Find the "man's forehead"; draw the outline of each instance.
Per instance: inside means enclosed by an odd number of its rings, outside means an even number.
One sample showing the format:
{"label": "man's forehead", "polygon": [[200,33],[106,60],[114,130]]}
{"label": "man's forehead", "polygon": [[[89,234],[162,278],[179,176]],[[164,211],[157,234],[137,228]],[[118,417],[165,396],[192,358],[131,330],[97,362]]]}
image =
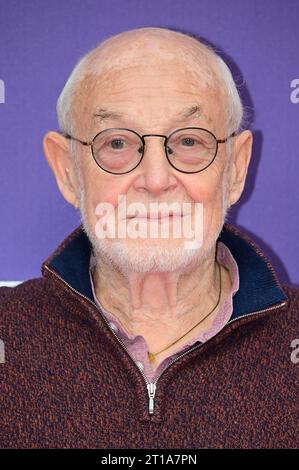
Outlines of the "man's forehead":
{"label": "man's forehead", "polygon": [[74,103],[76,110],[76,115],[80,117],[80,109],[88,119],[92,118],[92,124],[96,125],[110,121],[118,121],[129,122],[139,112],[155,118],[156,112],[155,105],[162,106],[168,121],[183,122],[190,118],[203,118],[206,122],[215,121],[215,99],[219,105],[223,98],[218,75],[215,71],[215,64],[204,55],[193,49],[188,42],[184,46],[186,54],[181,54],[180,48],[172,48],[181,41],[173,41],[172,45],[161,43],[161,50],[154,55],[152,51],[153,44],[147,44],[139,49],[127,43],[127,49],[122,46],[116,51],[119,41],[108,46],[103,48],[93,62],[92,66],[87,67],[84,80],[79,83],[74,96]]}
{"label": "man's forehead", "polygon": [[88,101],[82,100],[82,105],[77,107],[78,112],[77,117],[77,123],[87,127],[92,126],[91,132],[94,132],[102,126],[115,127],[135,127],[139,125],[149,127],[157,126],[162,128],[175,127],[186,127],[193,125],[206,127],[217,126],[219,115],[223,111],[223,107],[218,104],[221,102],[219,95],[212,100],[212,95],[208,91],[189,94],[172,93],[163,95],[161,92],[155,98],[146,96],[146,90],[144,95],[138,96],[134,93],[127,95],[125,94],[109,95],[109,92],[100,94],[94,93],[90,94]]}
{"label": "man's forehead", "polygon": [[216,72],[214,64],[213,66],[204,61],[200,61],[194,62],[178,55],[168,59],[162,56],[154,56],[145,54],[140,57],[135,57],[135,60],[129,63],[123,62],[121,57],[117,60],[95,63],[92,69],[87,67],[84,77],[80,82],[80,88],[90,90],[102,87],[109,88],[109,91],[119,92],[125,89],[133,83],[140,88],[145,84],[152,89],[166,87],[178,88],[182,87],[195,88],[205,87],[216,88],[219,84],[219,73]]}
{"label": "man's forehead", "polygon": [[172,68],[170,64],[161,62],[152,67],[148,63],[145,68],[139,65],[120,68],[86,76],[84,83],[79,84],[75,94],[76,102],[81,105],[86,104],[94,116],[105,119],[112,118],[118,119],[122,117],[120,109],[128,105],[142,110],[143,104],[150,107],[156,104],[160,106],[162,101],[165,109],[169,103],[172,114],[177,114],[177,118],[188,117],[207,109],[216,98],[218,102],[222,100],[221,89],[218,82],[211,73],[205,75],[202,71],[192,71],[184,70],[183,64],[177,64]]}

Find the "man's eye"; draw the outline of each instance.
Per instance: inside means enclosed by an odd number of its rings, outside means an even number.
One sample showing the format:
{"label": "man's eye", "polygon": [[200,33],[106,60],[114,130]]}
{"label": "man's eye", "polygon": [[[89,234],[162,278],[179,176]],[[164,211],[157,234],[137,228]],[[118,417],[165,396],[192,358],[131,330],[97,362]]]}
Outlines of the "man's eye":
{"label": "man's eye", "polygon": [[195,140],[193,138],[187,137],[185,138],[183,138],[181,142],[182,142],[182,145],[189,146],[193,146],[195,144]]}
{"label": "man's eye", "polygon": [[124,141],[120,139],[115,139],[109,142],[110,146],[114,149],[123,149],[124,147]]}

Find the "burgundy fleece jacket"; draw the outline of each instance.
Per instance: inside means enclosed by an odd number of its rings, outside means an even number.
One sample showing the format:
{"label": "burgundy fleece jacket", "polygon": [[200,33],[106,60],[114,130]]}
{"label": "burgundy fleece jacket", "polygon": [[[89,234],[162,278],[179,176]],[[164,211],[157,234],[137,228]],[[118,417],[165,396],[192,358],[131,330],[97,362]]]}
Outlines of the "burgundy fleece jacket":
{"label": "burgundy fleece jacket", "polygon": [[272,265],[260,248],[239,229],[226,223],[219,238],[230,250],[238,265],[241,286],[233,299],[233,313],[228,323],[221,331],[204,343],[197,342],[171,363],[153,383],[149,383],[124,346],[110,328],[101,311],[94,301],[89,276],[91,245],[81,225],[68,236],[42,265],[42,277],[29,280],[13,288],[0,287],[0,340],[4,343],[5,357],[0,363],[0,448],[142,448],[146,449],[181,448],[298,448],[298,374],[299,368],[291,344],[298,336],[299,288],[281,285]]}

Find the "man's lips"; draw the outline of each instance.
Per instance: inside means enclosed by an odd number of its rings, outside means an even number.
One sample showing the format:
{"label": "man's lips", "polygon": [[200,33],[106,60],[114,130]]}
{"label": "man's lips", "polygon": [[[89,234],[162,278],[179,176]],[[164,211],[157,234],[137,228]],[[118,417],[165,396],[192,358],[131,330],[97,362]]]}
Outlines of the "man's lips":
{"label": "man's lips", "polygon": [[139,215],[141,214],[135,215],[131,215],[126,218],[129,219],[135,219],[154,220],[172,219],[176,219],[184,217],[187,215],[191,215],[189,214],[184,214],[180,213],[176,214],[177,213],[158,214],[154,213],[156,214],[145,214]]}

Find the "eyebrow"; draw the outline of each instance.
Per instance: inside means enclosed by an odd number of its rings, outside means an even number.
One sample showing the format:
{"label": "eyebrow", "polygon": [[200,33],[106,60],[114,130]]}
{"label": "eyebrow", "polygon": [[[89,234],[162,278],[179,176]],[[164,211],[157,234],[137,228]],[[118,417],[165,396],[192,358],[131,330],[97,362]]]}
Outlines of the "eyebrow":
{"label": "eyebrow", "polygon": [[[93,117],[100,120],[100,122],[105,122],[109,120],[120,120],[126,117],[125,113],[121,113],[104,108],[100,108],[94,113]],[[198,104],[194,104],[183,109],[175,116],[173,120],[179,120],[186,119],[192,117],[200,118],[201,114],[201,108]]]}
{"label": "eyebrow", "polygon": [[193,117],[199,118],[201,115],[201,108],[198,104],[194,104],[196,105],[193,105],[183,109],[177,116],[179,118],[189,118],[195,116]]}
{"label": "eyebrow", "polygon": [[124,115],[121,113],[110,111],[109,110],[104,108],[100,108],[100,109],[96,111],[96,113],[92,116],[95,118],[99,118],[100,122],[105,122],[105,121],[114,119],[117,120],[123,118]]}

